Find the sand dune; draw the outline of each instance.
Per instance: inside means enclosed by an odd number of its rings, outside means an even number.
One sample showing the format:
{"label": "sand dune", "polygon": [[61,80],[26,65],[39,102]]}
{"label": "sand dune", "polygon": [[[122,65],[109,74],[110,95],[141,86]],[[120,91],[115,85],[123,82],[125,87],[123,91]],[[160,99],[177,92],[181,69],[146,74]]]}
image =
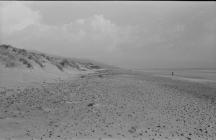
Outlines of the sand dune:
{"label": "sand dune", "polygon": [[105,65],[102,67],[99,65],[86,60],[83,60],[67,58],[45,54],[40,52],[30,51],[23,49],[19,49],[9,45],[0,45],[0,86],[4,87],[25,86],[35,83],[40,83],[46,81],[54,82],[57,79],[71,79],[79,75],[89,73],[94,73],[95,71],[102,70]]}

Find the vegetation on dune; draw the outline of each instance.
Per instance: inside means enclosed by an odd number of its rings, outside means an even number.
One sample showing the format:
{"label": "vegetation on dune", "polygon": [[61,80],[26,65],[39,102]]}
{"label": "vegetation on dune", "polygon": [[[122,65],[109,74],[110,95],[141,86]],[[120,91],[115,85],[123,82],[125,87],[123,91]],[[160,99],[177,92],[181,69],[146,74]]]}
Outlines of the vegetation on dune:
{"label": "vegetation on dune", "polygon": [[13,62],[10,61],[8,62],[4,65],[8,68],[15,67],[17,65]]}
{"label": "vegetation on dune", "polygon": [[26,65],[27,68],[33,68],[32,64],[29,62],[27,62],[29,61],[24,58],[19,58],[19,61],[25,65]]}
{"label": "vegetation on dune", "polygon": [[92,63],[89,63],[79,62],[77,59],[75,60],[68,58],[64,58],[60,57],[50,56],[46,54],[38,52],[31,52],[24,49],[20,49],[13,47],[9,45],[3,45],[0,45],[0,63],[4,64],[6,68],[7,67],[11,68],[13,67],[22,66],[22,65],[28,68],[34,69],[36,63],[40,68],[46,68],[46,64],[49,63],[54,66],[61,71],[64,71],[64,69],[73,68],[71,69],[76,69],[80,71],[93,70],[100,69],[101,67]]}

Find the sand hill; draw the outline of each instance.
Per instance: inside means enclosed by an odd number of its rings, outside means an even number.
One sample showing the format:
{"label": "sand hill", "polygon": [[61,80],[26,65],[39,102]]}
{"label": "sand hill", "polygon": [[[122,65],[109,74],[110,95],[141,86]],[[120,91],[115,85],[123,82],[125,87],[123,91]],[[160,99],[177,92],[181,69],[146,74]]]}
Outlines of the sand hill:
{"label": "sand hill", "polygon": [[46,80],[55,80],[61,78],[66,78],[76,76],[79,74],[90,73],[100,70],[102,70],[101,66],[92,63],[92,62],[75,59],[60,57],[46,54],[34,51],[30,51],[23,49],[19,49],[9,45],[0,45],[0,79],[0,85],[3,86],[17,85],[17,83],[22,83],[26,85],[26,83],[33,82],[40,82]]}

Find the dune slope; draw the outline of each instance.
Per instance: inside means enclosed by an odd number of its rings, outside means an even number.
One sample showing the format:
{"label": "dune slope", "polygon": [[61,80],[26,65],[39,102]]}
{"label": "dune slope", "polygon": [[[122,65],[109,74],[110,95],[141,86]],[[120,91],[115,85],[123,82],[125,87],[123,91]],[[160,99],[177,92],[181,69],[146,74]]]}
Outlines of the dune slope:
{"label": "dune slope", "polygon": [[34,82],[41,82],[47,80],[55,80],[61,78],[66,79],[64,78],[70,77],[70,78],[79,74],[92,73],[98,70],[102,70],[102,67],[96,64],[94,64],[89,61],[84,61],[77,59],[67,58],[56,56],[45,54],[40,52],[30,51],[23,49],[19,49],[9,45],[0,45],[0,86],[13,86],[21,84],[25,85]]}

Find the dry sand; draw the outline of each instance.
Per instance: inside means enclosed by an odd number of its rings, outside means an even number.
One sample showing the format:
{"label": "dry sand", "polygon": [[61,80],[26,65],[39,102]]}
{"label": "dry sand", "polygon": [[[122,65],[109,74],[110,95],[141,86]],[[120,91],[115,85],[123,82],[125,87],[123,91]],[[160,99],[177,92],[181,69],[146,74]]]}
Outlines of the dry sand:
{"label": "dry sand", "polygon": [[189,82],[181,80],[164,77],[159,77],[147,75],[127,74],[89,74],[83,76],[76,80],[68,81],[61,81],[53,83],[44,82],[42,86],[22,89],[10,89],[2,88],[0,92],[0,140],[92,140],[130,140],[134,139],[143,140],[216,140],[216,85],[207,83]]}

